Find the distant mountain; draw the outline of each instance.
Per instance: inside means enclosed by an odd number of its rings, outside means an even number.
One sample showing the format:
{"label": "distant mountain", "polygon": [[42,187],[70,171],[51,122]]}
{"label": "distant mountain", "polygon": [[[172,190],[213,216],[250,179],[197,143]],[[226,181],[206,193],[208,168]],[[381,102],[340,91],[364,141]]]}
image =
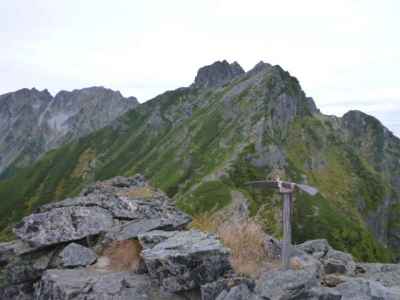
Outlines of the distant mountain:
{"label": "distant mountain", "polygon": [[255,191],[243,184],[250,180],[262,179],[278,173],[284,178],[311,184],[318,187],[321,193],[313,198],[301,193],[295,194],[293,232],[295,243],[317,238],[327,238],[333,247],[352,253],[356,258],[369,261],[394,259],[400,248],[400,141],[376,119],[361,112],[352,111],[340,118],[321,114],[313,100],[305,95],[297,79],[280,67],[261,62],[246,73],[238,64],[221,61],[200,69],[193,84],[189,87],[166,92],[126,113],[113,124],[47,154],[31,167],[18,171],[15,177],[0,183],[0,225],[5,228],[44,203],[78,194],[83,186],[96,180],[110,178],[116,175],[130,175],[141,172],[151,179],[152,183],[172,196],[180,208],[193,215],[210,214],[235,202],[238,195],[247,201],[252,215],[260,219],[267,231],[279,237],[281,230],[281,201],[279,196],[272,193]]}
{"label": "distant mountain", "polygon": [[27,166],[49,150],[88,134],[109,124],[122,114],[135,107],[138,103],[136,97],[125,98],[118,92],[100,87],[92,87],[70,92],[61,91],[54,98],[47,90],[41,91],[34,89],[22,89],[15,92],[0,95],[0,173],[10,166],[9,172],[16,168]]}

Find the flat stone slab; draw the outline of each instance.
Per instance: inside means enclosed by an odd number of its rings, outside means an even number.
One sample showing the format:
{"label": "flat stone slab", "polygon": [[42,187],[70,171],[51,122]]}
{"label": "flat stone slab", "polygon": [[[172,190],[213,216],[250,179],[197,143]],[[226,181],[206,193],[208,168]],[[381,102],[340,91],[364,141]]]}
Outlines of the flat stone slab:
{"label": "flat stone slab", "polygon": [[104,232],[111,228],[114,224],[112,216],[108,211],[95,205],[94,207],[73,207],[55,208],[47,212],[34,214],[26,217],[15,227],[14,231],[18,238],[28,243],[32,248],[36,249],[64,242],[77,240]]}
{"label": "flat stone slab", "polygon": [[[158,279],[162,287],[166,290],[170,292],[184,291],[199,287],[204,284],[215,280],[232,269],[228,259],[229,251],[214,235],[206,234],[196,230],[189,231],[175,232],[172,236],[168,238],[151,248],[145,249],[142,253],[147,268],[151,277]],[[146,233],[140,237],[140,241],[146,239]]]}

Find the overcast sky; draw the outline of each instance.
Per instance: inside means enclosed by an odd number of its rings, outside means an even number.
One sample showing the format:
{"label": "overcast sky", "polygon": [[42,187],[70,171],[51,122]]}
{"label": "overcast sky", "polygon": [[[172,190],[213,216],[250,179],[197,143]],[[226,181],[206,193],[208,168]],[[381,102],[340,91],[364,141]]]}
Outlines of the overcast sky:
{"label": "overcast sky", "polygon": [[0,94],[25,87],[48,88],[53,94],[62,89],[67,90],[96,85],[100,85],[119,90],[126,96],[135,96],[143,102],[167,90],[189,85],[193,80],[198,68],[218,60],[238,61],[247,71],[260,60],[281,66],[299,79],[307,95],[313,97],[322,112],[339,116],[351,109],[358,109],[377,117],[400,137],[400,16],[400,1],[339,0],[327,1],[208,0],[125,0],[81,0],[1,0],[0,5]]}

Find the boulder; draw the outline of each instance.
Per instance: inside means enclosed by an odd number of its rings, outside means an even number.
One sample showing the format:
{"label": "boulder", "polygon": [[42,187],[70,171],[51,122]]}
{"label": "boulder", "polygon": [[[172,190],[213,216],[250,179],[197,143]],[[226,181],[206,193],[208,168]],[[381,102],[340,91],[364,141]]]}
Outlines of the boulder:
{"label": "boulder", "polygon": [[217,300],[260,300],[264,299],[255,294],[249,288],[246,284],[241,284],[232,288],[228,291],[224,290],[216,299]]}
{"label": "boulder", "polygon": [[[223,247],[221,243],[214,235],[206,234],[196,230],[178,232],[153,247],[143,250],[142,255],[149,273],[152,278],[158,279],[162,287],[169,292],[186,291],[194,288],[198,288],[202,285],[216,280],[222,275],[231,270],[231,266],[229,262],[229,253],[228,249]],[[143,234],[140,239],[143,240]]]}
{"label": "boulder", "polygon": [[233,277],[229,278],[222,278],[213,282],[205,284],[201,286],[201,300],[215,300],[223,291],[228,292],[234,287],[241,285],[245,285],[249,291],[253,291],[255,287],[255,281],[248,278],[242,277]]}
{"label": "boulder", "polygon": [[279,270],[266,272],[257,282],[255,292],[264,299],[284,300],[297,299],[306,299],[308,292],[311,288],[319,286],[319,272],[312,268],[308,269],[294,270]]}
{"label": "boulder", "polygon": [[400,290],[391,288],[387,288],[377,282],[364,279],[360,278],[354,278],[343,283],[339,285],[335,288],[342,296],[341,300],[400,300]]}
{"label": "boulder", "polygon": [[112,216],[107,210],[96,206],[91,207],[71,207],[55,208],[46,212],[33,214],[24,218],[21,223],[17,224],[14,231],[18,238],[28,243],[32,248],[36,249],[64,242],[77,240],[104,232],[110,229],[114,224]]}
{"label": "boulder", "polygon": [[318,240],[313,240],[307,241],[301,244],[296,246],[296,248],[301,250],[308,254],[313,256],[318,259],[320,259],[325,256],[328,252],[328,251],[332,249],[326,239],[316,239]]}
{"label": "boulder", "polygon": [[80,300],[112,300],[116,299],[121,300],[147,300],[151,299],[156,300],[181,300],[188,299],[185,297],[160,291],[159,287],[153,284],[148,275],[141,275],[130,272],[102,273],[79,269],[72,269],[68,270],[49,270],[44,273],[41,280],[37,286],[35,292],[35,300],[50,299],[65,300],[69,299]]}
{"label": "boulder", "polygon": [[355,273],[356,265],[351,254],[346,253],[341,251],[335,250],[328,244],[327,240],[322,239],[307,241],[301,244],[296,246],[296,249],[304,252],[308,254],[321,261],[324,267],[324,272],[327,274],[339,274],[354,275]]}
{"label": "boulder", "polygon": [[90,265],[95,262],[97,258],[96,253],[92,250],[76,243],[70,243],[57,255],[60,261],[60,265],[65,268],[76,267],[82,267]]}
{"label": "boulder", "polygon": [[351,254],[346,253],[344,252],[331,249],[327,253],[321,260],[323,264],[325,274],[341,274],[354,275],[356,267],[356,265]]}
{"label": "boulder", "polygon": [[363,270],[362,273],[357,274],[357,276],[376,281],[386,287],[395,287],[400,288],[400,264],[391,264],[369,263],[361,263],[357,265],[358,268]]}

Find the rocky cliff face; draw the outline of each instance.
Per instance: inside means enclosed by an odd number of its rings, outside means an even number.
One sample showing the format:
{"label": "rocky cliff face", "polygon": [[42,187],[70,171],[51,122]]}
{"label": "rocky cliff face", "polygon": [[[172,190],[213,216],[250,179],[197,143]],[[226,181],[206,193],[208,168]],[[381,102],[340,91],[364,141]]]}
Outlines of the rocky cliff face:
{"label": "rocky cliff face", "polygon": [[194,82],[193,86],[206,88],[210,87],[214,87],[222,85],[239,76],[245,73],[241,66],[236,62],[229,64],[226,60],[222,61],[222,62],[218,61],[209,66],[202,67],[198,72]]}
{"label": "rocky cliff face", "polygon": [[122,114],[135,107],[138,103],[134,97],[125,98],[118,92],[100,87],[92,87],[70,92],[64,91],[60,92],[53,98],[47,90],[41,91],[34,89],[24,89],[11,93],[0,95],[0,173],[5,170],[8,166],[21,167],[27,166],[49,150],[88,134],[109,124]]}
{"label": "rocky cliff face", "polygon": [[[395,264],[378,264],[356,263],[350,254],[335,250],[324,239],[308,241],[291,249],[291,270],[282,270],[279,266],[264,270],[254,277],[237,274],[231,264],[231,250],[225,247],[217,235],[186,228],[192,219],[176,208],[165,194],[149,185],[141,174],[130,177],[118,177],[94,184],[82,191],[79,197],[71,198],[40,207],[36,212],[24,218],[15,228],[17,239],[7,243],[0,243],[0,298],[12,300],[43,299],[63,300],[72,299],[94,299],[211,300],[271,299],[286,300],[302,299],[306,300],[329,299],[400,300],[400,266]],[[269,238],[266,234],[259,242],[266,245]],[[109,251],[111,244],[114,249],[115,253]],[[136,245],[134,249],[126,245]],[[119,268],[122,261],[124,269]],[[280,248],[278,240],[275,245]]]}
{"label": "rocky cliff face", "polygon": [[296,195],[293,227],[294,239],[297,243],[318,238],[326,238],[334,248],[351,253],[358,259],[372,261],[389,261],[395,259],[400,249],[400,232],[399,175],[400,141],[377,120],[360,112],[350,112],[342,118],[323,115],[317,108],[312,98],[306,96],[297,79],[280,67],[261,62],[244,74],[236,64],[218,62],[200,69],[192,86],[164,93],[125,114],[116,122],[80,140],[49,153],[33,166],[22,170],[13,178],[0,184],[0,224],[3,229],[17,221],[40,205],[69,196],[76,196],[84,185],[96,179],[106,179],[118,175],[132,175],[138,172],[144,173],[154,184],[167,192],[186,213],[196,216],[213,213],[230,205],[239,192],[248,200],[250,213],[261,219],[266,231],[279,237],[281,233],[281,200],[271,193],[258,193],[244,184],[248,181],[266,178],[277,173],[285,178],[314,185],[322,192],[315,198],[302,194]]}

